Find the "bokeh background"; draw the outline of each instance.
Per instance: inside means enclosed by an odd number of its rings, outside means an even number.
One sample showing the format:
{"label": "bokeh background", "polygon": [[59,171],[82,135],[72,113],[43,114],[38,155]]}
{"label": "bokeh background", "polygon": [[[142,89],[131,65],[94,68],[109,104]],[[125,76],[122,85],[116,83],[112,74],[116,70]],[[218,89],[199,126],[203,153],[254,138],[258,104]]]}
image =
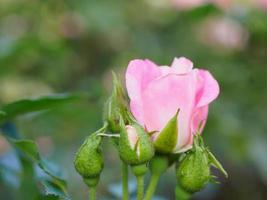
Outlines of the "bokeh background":
{"label": "bokeh background", "polygon": [[[221,90],[219,98],[211,105],[209,118],[204,134],[205,142],[224,165],[230,176],[227,180],[215,170],[221,184],[211,184],[203,191],[194,195],[193,199],[218,200],[222,199],[247,200],[263,200],[267,198],[267,0],[216,0],[212,1],[202,0],[137,0],[133,1],[119,0],[65,0],[42,0],[0,0],[0,103],[5,104],[19,99],[65,92],[85,92],[89,97],[70,104],[65,104],[45,112],[27,115],[17,118],[14,123],[22,136],[36,141],[42,156],[60,167],[68,182],[68,189],[72,199],[87,199],[87,190],[78,174],[76,174],[72,163],[75,152],[86,136],[102,125],[102,106],[111,89],[111,69],[123,75],[129,60],[136,58],[148,58],[161,65],[169,65],[173,58],[183,56],[190,58],[196,66],[210,70],[220,84]],[[105,167],[98,190],[99,199],[120,199],[120,164],[118,156],[110,141],[105,140],[103,147],[105,155]],[[19,178],[13,173],[6,173],[0,169],[0,199],[16,200],[21,198],[17,195],[20,187]],[[174,170],[170,169],[162,178],[157,191],[157,199],[174,199],[175,179],[173,175]],[[0,134],[0,162],[18,172],[20,168],[13,149]],[[132,176],[130,183],[133,191],[136,183]]]}

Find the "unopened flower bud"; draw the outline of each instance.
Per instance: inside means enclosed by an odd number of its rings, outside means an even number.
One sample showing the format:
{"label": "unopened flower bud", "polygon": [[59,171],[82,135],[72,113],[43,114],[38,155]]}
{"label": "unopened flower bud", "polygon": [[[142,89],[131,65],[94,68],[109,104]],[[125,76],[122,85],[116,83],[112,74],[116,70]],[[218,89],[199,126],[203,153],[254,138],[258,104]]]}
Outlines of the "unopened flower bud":
{"label": "unopened flower bud", "polygon": [[101,141],[101,137],[94,133],[89,136],[82,145],[78,151],[76,155],[74,163],[76,170],[83,178],[85,183],[89,186],[93,186],[97,185],[99,178],[101,172],[103,168],[103,158],[99,148]]}
{"label": "unopened flower bud", "polygon": [[210,171],[210,165],[208,157],[205,151],[205,150],[198,146],[194,146],[194,147],[183,159],[180,164],[176,172],[176,176],[178,181],[178,184],[186,191],[192,193],[199,191],[204,188],[211,178]]}
{"label": "unopened flower bud", "polygon": [[213,166],[219,170],[227,177],[229,176],[221,164],[205,145],[201,135],[197,134],[194,138],[194,143],[193,147],[185,156],[180,163],[177,169],[176,174],[179,186],[184,190],[188,192],[193,193],[199,191],[205,187],[207,183],[213,181],[214,176],[210,175],[210,166]]}
{"label": "unopened flower bud", "polygon": [[123,119],[121,117],[120,124],[120,128],[119,151],[121,159],[126,163],[132,165],[136,165],[143,164],[150,160],[153,157],[154,153],[154,149],[153,144],[148,135],[141,126],[135,123],[134,124],[125,126]]}
{"label": "unopened flower bud", "polygon": [[119,121],[121,115],[125,120],[126,118],[127,110],[126,95],[123,88],[122,84],[119,81],[115,73],[113,73],[113,88],[112,93],[105,105],[104,110],[104,120],[107,121],[109,130],[114,133],[118,133],[120,130]]}

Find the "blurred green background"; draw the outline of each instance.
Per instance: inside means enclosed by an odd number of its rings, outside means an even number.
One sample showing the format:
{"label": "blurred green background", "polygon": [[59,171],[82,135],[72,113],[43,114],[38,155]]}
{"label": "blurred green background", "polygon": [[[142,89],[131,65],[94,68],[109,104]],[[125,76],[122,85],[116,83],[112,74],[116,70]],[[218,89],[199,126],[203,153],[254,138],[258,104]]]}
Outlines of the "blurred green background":
{"label": "blurred green background", "polygon": [[[111,70],[118,72],[122,77],[129,61],[136,58],[148,58],[161,65],[169,65],[174,57],[185,56],[192,60],[196,67],[208,69],[218,79],[221,89],[220,97],[211,105],[209,119],[204,132],[205,142],[224,165],[230,176],[227,180],[215,170],[221,184],[211,184],[203,191],[195,195],[192,199],[218,200],[222,199],[249,200],[267,200],[267,67],[267,12],[262,7],[243,3],[236,3],[223,6],[208,4],[190,7],[184,7],[167,0],[138,0],[134,1],[118,0],[64,0],[0,0],[0,102],[3,104],[24,98],[67,92],[87,92],[89,97],[69,104],[64,104],[48,111],[25,115],[15,120],[17,128],[23,137],[36,141],[42,157],[58,165],[68,180],[68,190],[72,199],[87,199],[87,190],[80,177],[75,171],[72,162],[76,151],[86,136],[100,127],[102,123],[102,106],[111,89]],[[105,166],[98,189],[99,199],[119,199],[120,165],[119,158],[111,142],[105,140],[103,147],[105,158]],[[7,174],[0,170],[0,199],[21,199],[17,194],[20,186],[18,177],[11,173]],[[172,169],[162,177],[157,191],[158,199],[174,199],[175,178]],[[13,150],[4,137],[0,135],[0,162],[9,166],[16,171],[19,167]],[[131,185],[134,191],[135,181],[132,177]]]}

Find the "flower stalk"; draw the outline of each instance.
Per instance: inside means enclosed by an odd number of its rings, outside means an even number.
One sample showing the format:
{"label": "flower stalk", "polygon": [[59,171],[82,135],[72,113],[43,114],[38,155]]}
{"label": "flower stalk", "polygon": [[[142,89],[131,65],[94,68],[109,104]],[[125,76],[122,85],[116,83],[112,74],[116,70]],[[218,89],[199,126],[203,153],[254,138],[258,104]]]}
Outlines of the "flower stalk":
{"label": "flower stalk", "polygon": [[177,184],[175,190],[175,196],[176,200],[189,200],[191,197],[193,195],[187,192],[183,189],[181,187],[179,184]]}
{"label": "flower stalk", "polygon": [[146,165],[147,164],[140,164],[138,165],[133,165],[132,167],[132,171],[135,176],[136,176],[137,184],[137,200],[143,200],[144,190],[144,176],[146,173],[148,169]]}
{"label": "flower stalk", "polygon": [[90,187],[89,192],[89,200],[96,200],[96,186],[92,187]]}
{"label": "flower stalk", "polygon": [[124,162],[122,160],[122,198],[123,200],[127,200],[129,199],[128,188],[128,165]]}
{"label": "flower stalk", "polygon": [[152,199],[156,189],[159,179],[161,174],[160,174],[155,173],[151,175],[151,177],[147,190],[145,195],[144,200],[150,200]]}
{"label": "flower stalk", "polygon": [[144,189],[144,175],[139,175],[141,176],[137,176],[137,200],[141,200],[143,199]]}
{"label": "flower stalk", "polygon": [[169,162],[167,157],[162,155],[155,155],[150,162],[151,179],[150,180],[148,188],[145,195],[144,200],[150,200],[152,199],[156,189],[160,176],[166,171],[169,166]]}

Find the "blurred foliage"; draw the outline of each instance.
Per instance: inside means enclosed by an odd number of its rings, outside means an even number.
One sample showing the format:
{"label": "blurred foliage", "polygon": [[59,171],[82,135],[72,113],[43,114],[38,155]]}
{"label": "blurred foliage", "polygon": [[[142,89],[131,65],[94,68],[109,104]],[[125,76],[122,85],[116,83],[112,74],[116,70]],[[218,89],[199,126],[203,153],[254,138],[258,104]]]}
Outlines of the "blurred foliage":
{"label": "blurred foliage", "polygon": [[[67,175],[70,196],[74,199],[87,199],[87,191],[80,178],[75,172],[72,162],[75,152],[86,136],[101,126],[102,105],[111,87],[111,68],[122,75],[130,59],[138,58],[148,58],[159,64],[168,65],[175,56],[185,56],[194,61],[196,67],[202,67],[211,71],[219,82],[221,89],[220,97],[210,108],[209,120],[204,132],[204,138],[211,149],[224,165],[229,174],[229,179],[221,178],[219,185],[211,185],[202,192],[195,195],[194,199],[253,199],[257,200],[266,199],[267,173],[267,110],[266,106],[267,98],[267,12],[263,10],[251,9],[239,7],[223,11],[211,5],[206,5],[186,11],[178,10],[168,5],[168,1],[138,0],[134,1],[114,0],[84,0],[68,1],[1,0],[0,5],[0,101],[2,105],[7,105],[16,100],[61,92],[86,92],[91,96],[68,104],[59,104],[48,110],[24,115],[14,120],[22,138],[35,140],[43,159],[52,161],[63,169],[62,173]],[[0,199],[22,199],[15,197],[21,183],[25,187],[24,191],[28,192],[32,185],[31,176],[35,166],[29,158],[24,158],[25,162],[31,164],[22,182],[16,178],[22,176],[20,163],[4,137],[0,137]],[[120,170],[117,153],[107,140],[104,146],[106,164],[98,190],[100,199],[116,199],[116,194],[110,191],[110,184],[120,180]],[[230,44],[236,43],[235,34],[216,27],[206,28],[210,19],[229,20],[226,24],[237,25],[246,36],[241,45],[234,49]],[[162,179],[157,193],[169,199],[173,199],[175,181],[171,169]],[[218,35],[224,40],[214,42]],[[51,189],[53,184],[47,183],[46,188]],[[209,34],[218,29],[215,36]]]}
{"label": "blurred foliage", "polygon": [[[20,191],[18,197],[25,199],[69,199],[66,188],[67,186],[66,181],[48,165],[48,163],[41,159],[39,154],[37,145],[33,141],[20,139],[20,136],[17,131],[13,123],[8,122],[8,120],[11,120],[19,115],[36,111],[40,111],[45,109],[49,109],[57,105],[63,104],[72,100],[77,99],[74,95],[54,95],[40,98],[20,100],[6,105],[3,105],[1,109],[2,113],[3,113],[1,117],[0,122],[2,126],[2,132],[11,145],[12,144],[17,151],[16,152],[21,164]],[[37,178],[35,170],[36,166],[44,174],[48,177]],[[38,191],[37,183],[40,182],[43,187],[45,192]],[[3,169],[2,174],[7,173]],[[19,176],[15,177],[19,179]]]}

